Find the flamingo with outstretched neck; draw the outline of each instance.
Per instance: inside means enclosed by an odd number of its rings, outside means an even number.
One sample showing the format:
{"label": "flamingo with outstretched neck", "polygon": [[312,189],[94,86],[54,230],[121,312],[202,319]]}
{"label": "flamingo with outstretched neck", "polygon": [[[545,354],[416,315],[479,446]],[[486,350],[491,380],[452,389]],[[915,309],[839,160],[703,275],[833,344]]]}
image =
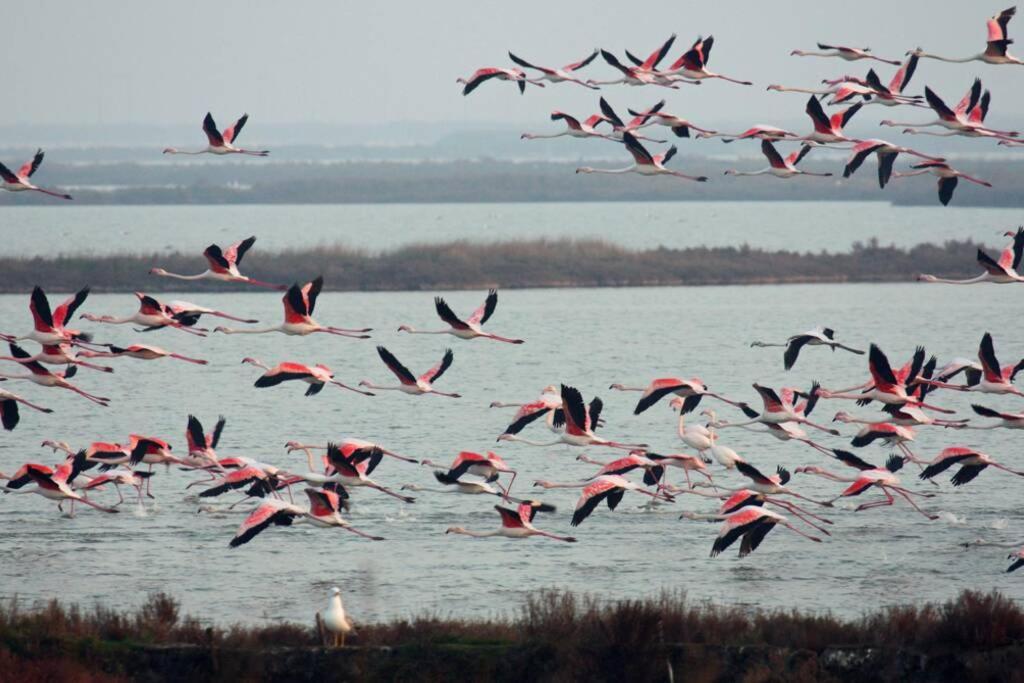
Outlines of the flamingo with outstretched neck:
{"label": "flamingo with outstretched neck", "polygon": [[255,151],[236,147],[234,143],[249,118],[248,114],[244,114],[236,122],[221,133],[218,129],[211,113],[207,112],[203,122],[203,130],[208,139],[208,146],[199,150],[185,151],[172,147],[165,148],[162,153],[167,154],[195,155],[206,154],[223,155],[238,154],[265,157],[269,155],[269,151],[265,150]]}
{"label": "flamingo with outstretched neck", "polygon": [[241,283],[285,291],[287,286],[264,282],[241,274],[238,268],[248,250],[252,247],[256,240],[255,235],[230,245],[225,249],[215,244],[211,244],[204,250],[203,254],[208,263],[208,269],[200,273],[192,275],[177,274],[158,267],[152,268],[149,272],[153,275],[188,281],[207,280],[212,280],[224,282]]}

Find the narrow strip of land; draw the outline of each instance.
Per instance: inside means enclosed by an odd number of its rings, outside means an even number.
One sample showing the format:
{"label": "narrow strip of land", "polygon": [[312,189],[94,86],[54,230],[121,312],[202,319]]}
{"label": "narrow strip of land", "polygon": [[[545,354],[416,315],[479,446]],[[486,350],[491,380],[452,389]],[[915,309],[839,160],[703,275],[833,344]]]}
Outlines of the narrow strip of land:
{"label": "narrow strip of land", "polygon": [[[970,241],[919,245],[909,248],[857,243],[844,252],[771,251],[747,247],[630,250],[607,242],[591,240],[539,240],[484,243],[470,242],[412,245],[378,253],[338,246],[269,254],[254,252],[245,260],[243,272],[262,280],[287,284],[324,275],[325,289],[340,291],[380,291],[469,289],[495,286],[505,288],[680,286],[850,282],[888,282],[911,281],[922,271],[960,279],[980,272],[974,258],[979,245]],[[95,291],[246,291],[243,287],[207,281],[188,282],[149,275],[150,268],[158,266],[175,273],[194,274],[206,269],[206,262],[198,254],[165,254],[60,256],[53,258],[0,258],[0,292],[25,292],[38,283],[50,291],[72,291],[89,284]]]}

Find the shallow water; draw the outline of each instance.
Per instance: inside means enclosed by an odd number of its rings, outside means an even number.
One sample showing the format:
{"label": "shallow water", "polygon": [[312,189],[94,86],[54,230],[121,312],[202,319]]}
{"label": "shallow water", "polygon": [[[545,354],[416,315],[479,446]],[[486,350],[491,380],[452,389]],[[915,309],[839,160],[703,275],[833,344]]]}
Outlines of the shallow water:
{"label": "shallow water", "polygon": [[1002,245],[1001,233],[1019,223],[1019,211],[1011,209],[947,208],[939,206],[895,207],[883,202],[624,202],[616,203],[539,203],[471,204],[161,206],[0,207],[0,225],[12,228],[4,233],[4,254],[30,256],[78,253],[148,253],[181,250],[199,253],[211,242],[226,244],[254,234],[259,238],[256,249],[269,251],[339,244],[375,250],[390,249],[404,244],[465,239],[480,241],[550,238],[600,238],[632,248],[752,245],[772,250],[847,251],[853,242],[878,237],[882,243],[909,246],[919,243],[971,238],[984,243]]}
{"label": "shallow water", "polygon": [[[515,291],[503,293],[490,329],[529,340],[522,346],[395,333],[399,323],[436,327],[430,293],[326,293],[316,314],[323,323],[376,328],[373,341],[269,335],[197,338],[171,330],[139,335],[128,328],[88,324],[99,340],[125,344],[139,339],[211,361],[209,366],[116,359],[113,376],[82,370],[76,382],[114,400],[106,410],[66,392],[27,385],[7,386],[58,411],[48,417],[24,409],[18,430],[0,435],[0,469],[9,472],[24,462],[56,460],[37,445],[48,437],[83,446],[94,440],[122,441],[130,431],[166,437],[183,450],[186,415],[194,412],[210,428],[220,412],[229,418],[219,452],[301,469],[302,454],[286,455],[282,444],[291,439],[322,442],[345,435],[365,437],[413,457],[449,460],[460,450],[495,450],[520,472],[514,491],[525,496],[535,478],[576,481],[597,469],[574,460],[580,450],[493,443],[513,411],[487,408],[491,400],[531,400],[546,384],[566,382],[605,399],[606,437],[648,443],[659,452],[682,452],[667,401],[636,417],[631,414],[637,395],[607,391],[610,382],[641,384],[658,375],[698,376],[727,396],[757,399],[749,383],[851,385],[866,376],[865,357],[806,348],[792,373],[781,370],[781,349],[749,349],[752,339],[776,340],[823,322],[835,327],[839,338],[858,347],[875,340],[900,364],[920,342],[944,359],[973,355],[983,330],[991,329],[1004,364],[1024,354],[1019,290],[1008,287],[951,288],[908,284]],[[363,621],[424,612],[472,616],[513,609],[534,588],[561,587],[618,598],[683,588],[691,597],[724,603],[803,608],[855,615],[880,603],[944,599],[965,588],[998,589],[1015,598],[1024,598],[1021,576],[1004,574],[1006,551],[989,547],[966,551],[957,544],[981,536],[1007,541],[1024,539],[1017,507],[1024,480],[991,468],[962,490],[954,491],[946,478],[926,507],[964,522],[928,521],[904,505],[853,513],[845,502],[830,512],[835,534],[819,545],[777,529],[754,555],[739,561],[735,546],[716,560],[707,557],[718,525],[676,519],[682,509],[712,512],[710,501],[689,495],[652,513],[639,510],[644,497],[628,493],[616,513],[602,507],[574,531],[568,525],[577,490],[543,492],[560,510],[537,520],[539,528],[579,536],[575,545],[545,540],[471,539],[443,534],[451,524],[487,531],[499,525],[492,497],[421,493],[411,506],[366,489],[354,491],[353,524],[389,539],[375,544],[336,530],[273,527],[239,550],[227,547],[243,513],[198,514],[184,487],[198,475],[161,468],[152,482],[157,499],[140,515],[127,503],[118,516],[82,509],[73,520],[59,515],[53,503],[33,495],[0,495],[0,595],[133,606],[149,591],[165,590],[181,598],[187,611],[221,621],[309,620],[333,584],[342,585],[350,612]],[[383,342],[416,373],[427,369],[450,344],[456,359],[438,388],[464,394],[459,400],[384,392],[371,399],[329,388],[309,399],[297,385],[254,390],[258,369],[238,363],[242,357],[327,363],[343,381],[392,381],[372,347]],[[1019,435],[1009,431],[920,430],[914,450],[927,458],[956,443],[977,447],[1022,470]],[[763,469],[825,463],[816,450],[741,430],[726,430],[720,440]],[[270,323],[281,313],[274,293],[181,296]],[[386,458],[373,477],[384,485],[433,484],[429,469]],[[0,330],[29,328],[26,296],[0,296]],[[95,295],[83,310],[124,315],[135,307],[131,295]],[[836,496],[843,484],[797,477],[796,489],[817,498]],[[467,312],[480,303],[480,291],[446,294],[456,312]],[[816,416],[826,422],[838,408],[872,416],[875,411],[836,401],[822,403]],[[968,416],[970,398],[946,392],[934,399]],[[1023,399],[982,397],[981,404],[1020,410]],[[745,480],[714,465],[717,482],[740,487]],[[878,464],[888,455],[883,447],[867,447],[858,454]],[[902,472],[904,484],[925,491],[912,464]],[[708,400],[725,419],[739,419],[737,410]],[[847,445],[852,426],[842,426],[846,438],[821,437],[832,446]],[[545,427],[534,426],[523,435],[549,441]],[[589,449],[591,457],[610,460],[615,453]],[[115,493],[97,493],[97,501],[114,502]]]}

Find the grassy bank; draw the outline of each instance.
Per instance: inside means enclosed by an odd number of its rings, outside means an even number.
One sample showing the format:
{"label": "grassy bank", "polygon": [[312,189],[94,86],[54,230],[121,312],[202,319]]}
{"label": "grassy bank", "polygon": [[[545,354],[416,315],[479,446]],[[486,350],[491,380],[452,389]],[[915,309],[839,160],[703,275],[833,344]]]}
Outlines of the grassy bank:
{"label": "grassy bank", "polygon": [[521,680],[670,680],[710,681],[827,680],[1014,680],[1024,662],[1024,610],[1002,595],[967,591],[947,603],[875,608],[858,619],[843,620],[827,615],[761,611],[689,603],[681,594],[607,604],[563,593],[539,592],[514,617],[462,620],[429,616],[378,624],[358,624],[351,648],[326,650],[312,625],[285,624],[261,627],[215,627],[179,614],[177,603],[165,595],[153,596],[135,612],[119,612],[99,607],[85,609],[54,602],[26,610],[11,602],[0,607],[0,680],[15,673],[19,681],[56,680]]}
{"label": "grassy bank", "polygon": [[[255,252],[246,259],[244,272],[265,281],[287,283],[324,274],[326,290],[427,290],[477,288],[496,286],[508,288],[750,284],[806,282],[862,282],[911,281],[920,271],[965,278],[980,271],[975,262],[976,243],[955,241],[941,245],[921,244],[908,249],[857,242],[847,252],[770,251],[746,247],[631,250],[598,240],[537,240],[487,243],[463,242],[408,246],[379,253],[337,246],[270,254]],[[88,283],[96,291],[132,291],[233,290],[244,288],[205,281],[185,282],[148,275],[149,268],[159,266],[176,273],[193,274],[205,269],[205,261],[197,254],[165,254],[96,256],[60,256],[52,259],[0,257],[0,292],[25,292],[38,283],[53,291],[73,291]]]}

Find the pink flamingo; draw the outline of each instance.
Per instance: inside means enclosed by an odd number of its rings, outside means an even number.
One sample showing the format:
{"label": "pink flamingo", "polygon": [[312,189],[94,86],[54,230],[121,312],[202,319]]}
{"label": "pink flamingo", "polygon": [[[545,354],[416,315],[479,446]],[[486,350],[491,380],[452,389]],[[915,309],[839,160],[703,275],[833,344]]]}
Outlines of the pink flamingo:
{"label": "pink flamingo", "polygon": [[566,424],[565,431],[554,441],[546,443],[530,441],[509,433],[505,433],[498,437],[498,441],[513,441],[535,446],[545,447],[563,444],[580,447],[593,446],[602,446],[627,450],[646,448],[646,444],[627,444],[605,439],[594,434],[604,403],[598,398],[593,399],[589,407],[584,402],[578,389],[562,384],[561,393]]}
{"label": "pink flamingo", "polygon": [[908,52],[921,58],[933,59],[946,62],[961,63],[976,61],[997,65],[1004,64],[1024,64],[1020,59],[1011,55],[1008,51],[1008,47],[1013,41],[1008,38],[1008,24],[1015,15],[1017,7],[1010,7],[987,20],[987,44],[984,52],[964,58],[950,58],[924,52],[920,47]]}
{"label": "pink flamingo", "polygon": [[28,361],[29,354],[16,344],[12,342],[9,346],[12,356],[20,360],[22,367],[28,370],[28,374],[17,375],[13,374],[0,373],[0,380],[21,380],[30,381],[38,385],[46,387],[55,387],[70,390],[99,405],[107,407],[110,399],[88,393],[67,381],[75,375],[77,367],[73,365],[68,367],[64,372],[58,373],[52,372],[36,361]]}
{"label": "pink flamingo", "polygon": [[283,362],[272,368],[255,358],[247,357],[242,360],[242,364],[250,364],[267,371],[255,381],[254,387],[261,388],[276,386],[286,381],[302,381],[310,385],[304,395],[311,396],[319,393],[323,388],[328,383],[359,394],[369,396],[375,395],[347,385],[334,379],[334,372],[328,367],[321,364],[312,367],[294,362]]}
{"label": "pink flamingo", "polygon": [[860,48],[845,46],[836,46],[818,42],[816,47],[823,52],[815,52],[797,49],[791,51],[790,56],[830,57],[843,59],[845,61],[874,60],[898,66],[900,62],[896,60],[885,59],[872,54],[870,48]]}
{"label": "pink flamingo", "polygon": [[198,336],[205,337],[205,330],[200,328],[190,329],[195,321],[183,321],[176,319],[168,307],[153,297],[140,292],[134,292],[140,303],[138,311],[128,316],[120,318],[109,315],[82,314],[82,318],[90,321],[107,324],[135,324],[144,326],[142,331],[147,331],[169,327]]}
{"label": "pink flamingo", "polygon": [[222,133],[218,130],[211,113],[207,112],[203,122],[203,130],[208,139],[208,146],[204,149],[193,151],[182,151],[172,147],[163,149],[163,154],[178,154],[189,155],[208,154],[220,155],[239,154],[265,157],[269,155],[269,151],[264,150],[260,151],[247,150],[234,146],[238,136],[248,119],[248,114],[244,114],[231,126],[226,129]]}
{"label": "pink flamingo", "polygon": [[706,38],[698,37],[691,48],[665,70],[658,73],[663,75],[680,77],[696,81],[708,79],[719,79],[742,85],[753,85],[750,81],[740,80],[712,72],[707,69],[707,64],[714,41],[713,35]]}
{"label": "pink flamingo", "polygon": [[998,260],[992,258],[979,247],[976,259],[985,271],[979,275],[965,280],[955,280],[940,278],[933,275],[925,274],[919,275],[917,279],[922,282],[953,284],[974,284],[982,282],[992,282],[998,284],[1019,283],[1024,281],[1024,276],[1018,272],[1024,253],[1024,226],[1014,232],[1008,231],[1003,234],[1013,238],[1012,243],[1002,251]]}
{"label": "pink flamingo", "polygon": [[920,474],[921,480],[929,480],[953,466],[961,467],[950,480],[955,487],[961,486],[973,480],[985,469],[990,466],[1009,472],[1018,476],[1024,476],[1024,472],[1018,471],[996,462],[989,456],[976,450],[964,447],[956,446],[943,449]]}
{"label": "pink flamingo", "polygon": [[609,135],[602,134],[596,129],[598,125],[606,120],[602,114],[595,114],[582,121],[570,115],[560,111],[553,111],[550,116],[552,121],[564,121],[567,127],[561,132],[550,134],[523,133],[520,139],[547,139],[565,136],[580,138],[590,138],[595,137],[607,139],[612,139]]}
{"label": "pink flamingo", "polygon": [[110,344],[107,351],[86,351],[80,352],[80,356],[92,358],[101,357],[126,357],[143,360],[155,360],[165,358],[170,358],[195,364],[207,365],[209,361],[190,357],[168,351],[160,347],[144,344],[133,344],[126,347],[121,347]]}
{"label": "pink flamingo", "polygon": [[27,162],[15,173],[0,162],[0,187],[5,190],[13,192],[28,191],[34,191],[67,200],[73,200],[72,195],[56,192],[36,186],[30,180],[31,176],[37,171],[43,160],[45,154],[39,148],[31,161]]}
{"label": "pink flamingo", "polygon": [[281,333],[291,336],[304,336],[315,333],[323,333],[361,339],[370,338],[364,333],[373,331],[369,328],[359,329],[351,329],[322,325],[312,318],[316,303],[323,286],[323,277],[321,276],[303,285],[293,284],[282,298],[284,309],[284,322],[280,325],[259,329],[235,329],[227,327],[217,327],[213,331],[228,334],[250,334]]}
{"label": "pink flamingo", "polygon": [[524,340],[504,337],[483,331],[481,326],[488,321],[496,309],[498,298],[497,290],[491,289],[482,305],[475,310],[468,319],[463,320],[454,313],[442,297],[435,297],[435,309],[438,316],[449,325],[448,329],[433,331],[421,331],[407,325],[399,326],[398,331],[413,334],[448,334],[464,340],[482,338],[514,344],[522,344]]}
{"label": "pink flamingo", "polygon": [[618,383],[610,385],[609,389],[628,392],[639,392],[643,393],[634,410],[634,415],[639,415],[665,397],[672,394],[685,400],[680,410],[684,413],[689,413],[698,407],[703,397],[708,396],[737,407],[741,404],[716,393],[709,391],[707,385],[699,378],[684,379],[676,377],[654,379],[646,388],[638,387],[631,387]]}
{"label": "pink flamingo", "polygon": [[65,343],[80,345],[91,341],[91,336],[65,327],[74,313],[87,298],[90,291],[87,286],[67,299],[52,312],[46,294],[40,287],[36,286],[31,293],[29,307],[33,320],[33,330],[21,336],[0,334],[0,339],[11,342],[25,340],[31,340],[43,345],[57,345]]}
{"label": "pink flamingo", "polygon": [[248,250],[252,247],[256,240],[255,235],[244,240],[230,245],[225,250],[215,244],[211,244],[204,250],[203,254],[208,263],[208,269],[199,274],[191,275],[186,275],[169,272],[162,268],[152,268],[149,272],[153,275],[191,281],[208,279],[224,282],[236,282],[285,291],[287,286],[264,282],[241,274],[238,268]]}
{"label": "pink flamingo", "polygon": [[582,60],[568,64],[559,68],[537,66],[518,57],[509,50],[508,55],[513,62],[522,67],[536,70],[541,72],[540,80],[553,83],[568,82],[574,83],[590,89],[600,89],[577,78],[571,74],[587,66],[595,59],[599,52],[596,48],[592,53]]}
{"label": "pink flamingo", "polygon": [[441,392],[433,387],[433,383],[441,377],[453,363],[454,355],[451,349],[447,349],[441,361],[417,378],[389,351],[384,346],[378,346],[377,351],[381,359],[388,368],[399,380],[399,386],[381,386],[366,380],[360,381],[359,386],[377,390],[396,391],[412,395],[419,395],[432,394],[454,398],[460,398],[461,394]]}
{"label": "pink flamingo", "polygon": [[747,506],[728,515],[700,516],[693,513],[682,513],[688,518],[711,518],[724,520],[717,537],[713,544],[710,556],[715,557],[732,545],[737,539],[742,539],[739,554],[741,558],[756,550],[767,534],[779,524],[797,534],[815,542],[821,542],[821,539],[810,535],[794,527],[784,516],[757,506]]}
{"label": "pink flamingo", "polygon": [[876,467],[867,463],[851,453],[835,449],[836,456],[843,462],[859,470],[859,475],[854,478],[841,476],[819,467],[813,466],[797,468],[796,473],[811,474],[840,482],[847,482],[851,485],[830,502],[834,503],[841,498],[861,495],[873,487],[885,494],[887,499],[861,504],[855,511],[893,505],[895,499],[891,492],[895,492],[908,501],[913,508],[930,520],[938,519],[938,516],[927,513],[914,502],[911,496],[932,497],[932,494],[923,494],[910,491],[902,487],[896,473],[903,467],[904,459],[897,456],[891,456],[884,467]]}
{"label": "pink flamingo", "polygon": [[832,177],[832,172],[819,173],[803,171],[797,168],[797,164],[802,160],[811,149],[811,145],[805,144],[798,150],[793,152],[784,158],[769,140],[762,140],[761,145],[762,152],[769,162],[769,167],[756,171],[739,171],[731,169],[725,171],[723,175],[736,176],[756,176],[769,174],[779,178],[787,179],[799,175],[825,177]]}
{"label": "pink flamingo", "polygon": [[427,459],[421,461],[422,465],[436,468],[435,478],[442,484],[456,484],[464,474],[470,474],[481,477],[488,483],[498,482],[500,473],[508,473],[512,475],[507,487],[503,487],[498,483],[507,498],[517,475],[516,470],[510,468],[504,460],[497,454],[489,451],[486,455],[462,450],[456,457],[450,466],[445,467]]}
{"label": "pink flamingo", "polygon": [[537,512],[553,510],[553,507],[534,501],[530,501],[521,504],[514,510],[497,505],[493,508],[501,515],[502,527],[496,530],[487,532],[471,531],[459,526],[449,527],[445,533],[464,535],[478,538],[495,537],[501,537],[519,539],[540,536],[566,542],[576,542],[576,538],[567,536],[561,536],[537,529],[532,522]]}
{"label": "pink flamingo", "polygon": [[464,85],[462,96],[467,96],[483,83],[490,79],[516,82],[522,95],[525,91],[527,82],[544,88],[544,83],[537,79],[530,79],[523,70],[515,68],[484,67],[477,70],[468,78],[457,78],[456,83]]}
{"label": "pink flamingo", "polygon": [[233,548],[247,543],[264,530],[273,525],[280,526],[288,526],[301,521],[323,528],[339,528],[367,539],[377,541],[384,537],[370,535],[355,528],[340,516],[341,503],[339,495],[334,491],[327,489],[306,488],[305,492],[310,502],[309,509],[277,499],[269,499],[258,506],[244,521],[228,545]]}

